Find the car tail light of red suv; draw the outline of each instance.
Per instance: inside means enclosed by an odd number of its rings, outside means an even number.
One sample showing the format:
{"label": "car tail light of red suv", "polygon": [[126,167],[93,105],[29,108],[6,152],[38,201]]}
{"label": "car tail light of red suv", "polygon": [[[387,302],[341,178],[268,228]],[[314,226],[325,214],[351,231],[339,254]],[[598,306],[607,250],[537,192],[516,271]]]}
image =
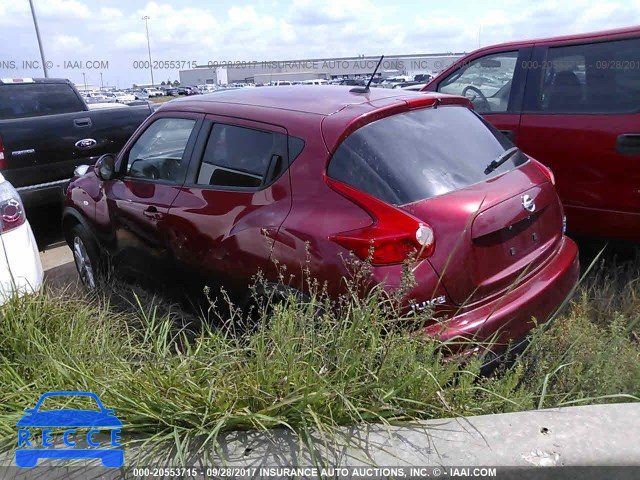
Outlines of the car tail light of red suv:
{"label": "car tail light of red suv", "polygon": [[329,186],[336,191],[363,208],[372,216],[373,224],[367,227],[333,235],[329,238],[352,251],[361,259],[369,259],[373,265],[389,265],[401,263],[408,258],[423,259],[431,255],[435,247],[435,239],[433,229],[427,224],[376,198],[346,184],[325,177]]}

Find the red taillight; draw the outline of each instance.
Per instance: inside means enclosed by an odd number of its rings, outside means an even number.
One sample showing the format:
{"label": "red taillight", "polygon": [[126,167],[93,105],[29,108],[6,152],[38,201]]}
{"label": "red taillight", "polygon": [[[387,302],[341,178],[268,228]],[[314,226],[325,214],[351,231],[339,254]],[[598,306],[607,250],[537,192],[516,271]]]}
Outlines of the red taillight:
{"label": "red taillight", "polygon": [[8,199],[10,200],[0,203],[0,217],[2,220],[2,233],[23,224],[25,220],[25,216],[20,202],[14,199]]}
{"label": "red taillight", "polygon": [[17,192],[9,182],[4,181],[4,180],[0,174],[0,233],[4,233],[24,224],[26,219],[23,207],[19,196]]}
{"label": "red taillight", "polygon": [[337,234],[330,236],[330,240],[334,241],[352,251],[361,259],[369,259],[373,265],[388,265],[401,263],[409,257],[423,259],[429,256],[434,252],[435,240],[433,229],[425,223],[418,220],[406,213],[374,197],[341,182],[326,178],[328,185],[333,189],[366,210],[372,217],[374,222],[370,226]]}
{"label": "red taillight", "polygon": [[7,166],[5,157],[4,148],[3,142],[1,136],[0,138],[0,170],[4,170]]}
{"label": "red taillight", "polygon": [[545,165],[536,160],[534,160],[534,161],[536,165],[549,180],[552,184],[553,185],[555,185],[555,177],[551,169]]}

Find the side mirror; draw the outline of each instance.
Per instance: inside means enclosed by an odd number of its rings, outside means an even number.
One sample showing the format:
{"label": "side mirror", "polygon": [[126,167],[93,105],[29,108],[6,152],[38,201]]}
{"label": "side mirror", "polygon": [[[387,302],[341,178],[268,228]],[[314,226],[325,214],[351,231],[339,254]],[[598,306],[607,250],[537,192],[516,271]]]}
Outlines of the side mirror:
{"label": "side mirror", "polygon": [[113,179],[115,176],[115,159],[114,155],[110,154],[103,154],[97,161],[94,167],[94,171],[100,179],[105,181]]}

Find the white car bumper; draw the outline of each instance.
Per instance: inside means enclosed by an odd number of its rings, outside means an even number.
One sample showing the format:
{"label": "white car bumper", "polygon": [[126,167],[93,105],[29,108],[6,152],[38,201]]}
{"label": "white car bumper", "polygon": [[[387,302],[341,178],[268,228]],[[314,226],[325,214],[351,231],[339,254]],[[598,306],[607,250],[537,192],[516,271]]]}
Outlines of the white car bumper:
{"label": "white car bumper", "polygon": [[0,235],[0,304],[4,304],[13,294],[21,295],[39,290],[43,282],[43,271],[37,246],[29,223],[25,222],[24,224]]}

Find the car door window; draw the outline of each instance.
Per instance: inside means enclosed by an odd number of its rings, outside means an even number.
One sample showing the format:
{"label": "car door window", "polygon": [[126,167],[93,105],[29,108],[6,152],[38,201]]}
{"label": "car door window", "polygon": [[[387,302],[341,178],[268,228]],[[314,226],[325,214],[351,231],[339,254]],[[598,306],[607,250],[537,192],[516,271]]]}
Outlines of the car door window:
{"label": "car door window", "polygon": [[151,124],[137,140],[128,152],[126,176],[133,178],[152,180],[174,183],[180,183],[184,180],[187,168],[188,159],[184,158],[184,152],[197,120],[180,118],[160,118]]}
{"label": "car door window", "polygon": [[442,93],[466,96],[471,100],[476,110],[480,113],[507,112],[512,84],[518,57],[518,50],[488,55],[474,60],[454,72],[438,84],[437,91]]}
{"label": "car door window", "polygon": [[196,182],[199,185],[206,185],[226,187],[249,187],[256,188],[261,186],[272,162],[273,155],[279,155],[280,168],[284,167],[279,145],[287,139],[283,134],[218,123],[213,126],[204,154]]}
{"label": "car door window", "polygon": [[542,86],[538,100],[538,109],[551,113],[596,113],[601,112],[620,113],[638,111],[640,107],[640,39],[623,40],[549,48],[543,65]]}

